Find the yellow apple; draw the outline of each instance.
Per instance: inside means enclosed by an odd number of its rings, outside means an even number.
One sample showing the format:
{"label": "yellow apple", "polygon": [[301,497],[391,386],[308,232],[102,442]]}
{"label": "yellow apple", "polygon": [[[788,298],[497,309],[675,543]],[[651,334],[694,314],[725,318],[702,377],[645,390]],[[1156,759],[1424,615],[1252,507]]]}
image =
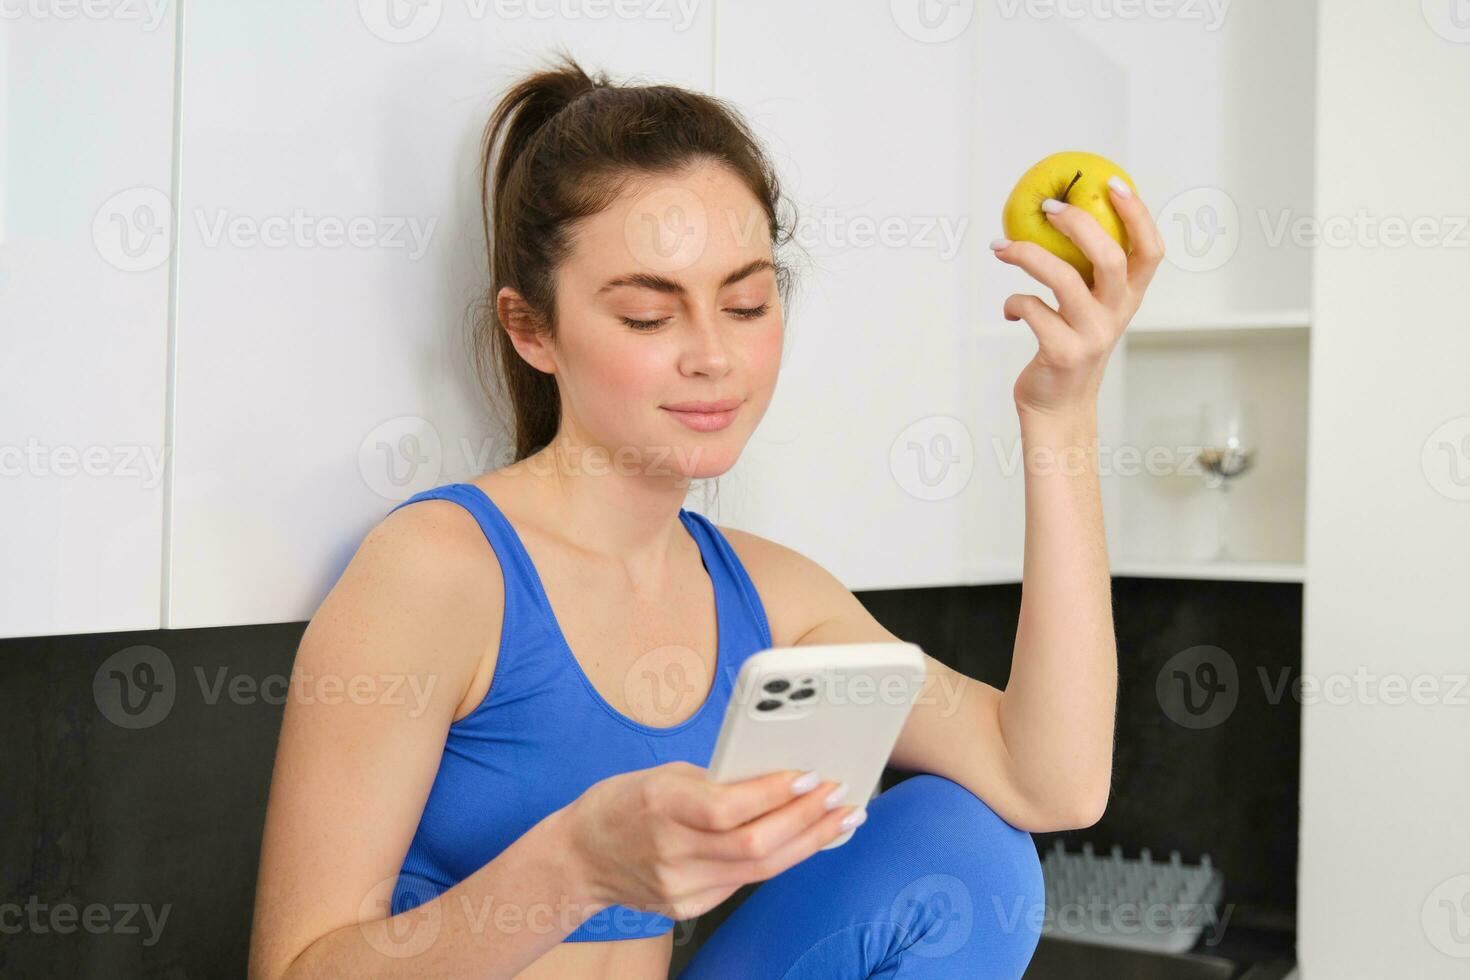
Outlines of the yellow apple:
{"label": "yellow apple", "polygon": [[1042,208],[1042,202],[1050,197],[1078,207],[1092,215],[1109,235],[1127,252],[1129,245],[1126,229],[1111,203],[1107,182],[1114,174],[1122,178],[1136,195],[1137,190],[1128,174],[1115,163],[1098,155],[1077,150],[1052,154],[1031,167],[1020,179],[1012,191],[1003,209],[1003,228],[1006,237],[1014,241],[1029,241],[1040,245],[1077,269],[1089,287],[1093,284],[1092,264],[1072,240],[1050,222]]}

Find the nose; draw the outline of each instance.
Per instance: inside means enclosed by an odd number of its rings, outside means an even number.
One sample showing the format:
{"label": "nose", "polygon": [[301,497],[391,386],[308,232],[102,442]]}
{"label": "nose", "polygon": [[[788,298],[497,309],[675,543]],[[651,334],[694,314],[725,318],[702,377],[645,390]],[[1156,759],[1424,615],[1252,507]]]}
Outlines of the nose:
{"label": "nose", "polygon": [[685,320],[686,328],[681,334],[680,371],[687,375],[702,375],[713,378],[723,377],[730,369],[728,325],[724,324],[718,316],[702,309]]}

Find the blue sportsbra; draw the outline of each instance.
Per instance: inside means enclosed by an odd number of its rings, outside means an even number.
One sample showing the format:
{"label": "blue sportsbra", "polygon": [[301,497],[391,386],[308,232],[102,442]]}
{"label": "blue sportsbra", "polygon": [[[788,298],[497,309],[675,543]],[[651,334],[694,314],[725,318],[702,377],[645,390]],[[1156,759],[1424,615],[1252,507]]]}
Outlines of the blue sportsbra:
{"label": "blue sportsbra", "polygon": [[[619,712],[598,693],[572,653],[554,615],[539,576],[515,529],[486,493],[473,483],[453,483],[417,493],[391,510],[425,499],[446,499],[462,505],[476,518],[502,567],[505,590],[504,611],[498,657],[486,697],[471,713],[449,726],[440,765],[400,871],[391,904],[392,915],[416,907],[474,873],[550,813],[568,804],[595,782],[612,775],[680,760],[707,767],[738,672],[744,659],[771,646],[769,626],[755,587],[724,535],[705,516],[680,508],[679,518],[695,540],[714,587],[718,632],[718,650],[712,688],[703,704],[685,721],[670,727],[649,727]],[[672,918],[616,904],[585,919],[564,941],[601,941],[659,936],[674,928]]]}

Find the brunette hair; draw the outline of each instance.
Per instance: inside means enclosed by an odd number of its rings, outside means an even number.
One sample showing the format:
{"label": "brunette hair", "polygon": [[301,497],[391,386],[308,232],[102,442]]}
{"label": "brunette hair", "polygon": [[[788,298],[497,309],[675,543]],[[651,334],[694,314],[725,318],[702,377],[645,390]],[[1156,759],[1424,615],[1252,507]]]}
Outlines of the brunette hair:
{"label": "brunette hair", "polygon": [[[480,165],[482,219],[488,255],[490,285],[473,315],[470,341],[476,376],[493,401],[498,379],[510,404],[515,462],[549,444],[560,425],[560,402],[555,378],[522,360],[501,325],[495,297],[503,286],[513,287],[526,299],[537,331],[556,336],[555,273],[572,248],[572,223],[607,208],[633,180],[650,175],[675,173],[704,160],[723,164],[750,189],[765,211],[773,249],[790,240],[791,223],[779,218],[782,199],[775,171],[739,112],[718,98],[670,85],[623,85],[610,82],[605,72],[590,77],[568,52],[557,51],[548,67],[524,76],[507,91],[493,111],[483,132]],[[772,256],[783,306],[789,302],[793,272],[777,253]]]}

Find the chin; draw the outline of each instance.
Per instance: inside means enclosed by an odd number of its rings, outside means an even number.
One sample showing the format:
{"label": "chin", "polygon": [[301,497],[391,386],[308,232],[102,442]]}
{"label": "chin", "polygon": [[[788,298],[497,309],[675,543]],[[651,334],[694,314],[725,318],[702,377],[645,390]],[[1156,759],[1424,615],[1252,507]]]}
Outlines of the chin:
{"label": "chin", "polygon": [[692,431],[676,420],[663,428],[659,436],[645,441],[650,448],[648,460],[650,466],[689,481],[717,478],[730,470],[738,460],[752,433],[756,419],[737,417],[732,424],[718,430],[705,432]]}
{"label": "chin", "polygon": [[738,459],[745,443],[744,434],[725,432],[692,438],[688,437],[660,442],[649,439],[646,460],[647,472],[666,474],[683,481],[703,480],[717,477],[728,471]]}

